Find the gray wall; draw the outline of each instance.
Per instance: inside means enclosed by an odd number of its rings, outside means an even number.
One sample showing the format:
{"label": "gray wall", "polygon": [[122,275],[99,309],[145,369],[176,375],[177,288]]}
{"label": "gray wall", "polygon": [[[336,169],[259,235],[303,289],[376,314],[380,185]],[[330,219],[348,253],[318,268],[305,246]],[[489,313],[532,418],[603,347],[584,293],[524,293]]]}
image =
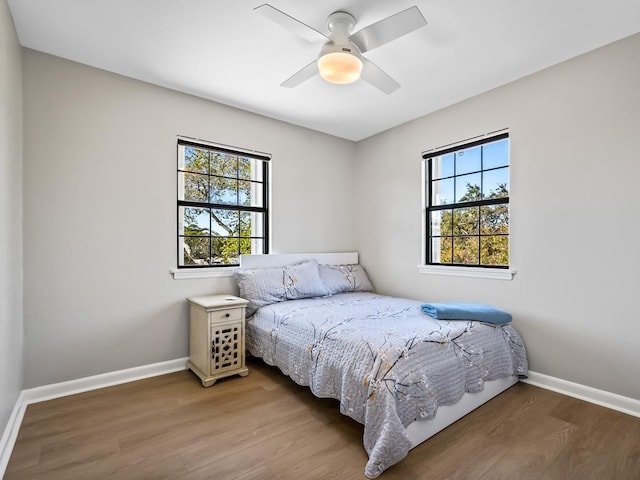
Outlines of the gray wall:
{"label": "gray wall", "polygon": [[33,387],[188,356],[187,296],[236,291],[232,278],[187,280],[173,280],[168,271],[176,265],[176,135],[184,135],[272,153],[272,246],[274,252],[339,251],[355,249],[352,202],[354,143],[29,50],[23,50],[24,101],[24,204],[25,388]]}
{"label": "gray wall", "polygon": [[5,0],[0,0],[0,7],[0,432],[3,431],[22,387],[22,349],[23,343],[22,278],[22,124],[21,53],[12,19]]}
{"label": "gray wall", "polygon": [[[511,311],[528,348],[531,369],[540,373],[639,399],[640,327],[637,305],[640,264],[638,241],[640,234],[639,198],[640,166],[637,142],[640,126],[640,35],[636,35],[378,135],[358,144],[356,174],[358,181],[356,209],[357,245],[379,291],[431,301],[453,300],[488,301]],[[510,281],[419,275],[416,268],[421,261],[421,151],[507,127],[511,130],[511,262],[518,274]]]}

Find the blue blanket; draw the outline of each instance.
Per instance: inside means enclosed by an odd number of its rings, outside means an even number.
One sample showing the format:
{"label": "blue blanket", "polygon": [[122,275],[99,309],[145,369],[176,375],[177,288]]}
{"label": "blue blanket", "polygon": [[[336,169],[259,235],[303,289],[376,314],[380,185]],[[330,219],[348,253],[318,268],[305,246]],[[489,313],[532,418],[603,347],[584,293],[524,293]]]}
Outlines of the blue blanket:
{"label": "blue blanket", "polygon": [[510,313],[490,305],[478,303],[454,302],[447,302],[443,303],[429,303],[421,305],[421,309],[432,318],[442,320],[466,320],[477,321],[499,325],[507,324],[512,321],[512,317]]}

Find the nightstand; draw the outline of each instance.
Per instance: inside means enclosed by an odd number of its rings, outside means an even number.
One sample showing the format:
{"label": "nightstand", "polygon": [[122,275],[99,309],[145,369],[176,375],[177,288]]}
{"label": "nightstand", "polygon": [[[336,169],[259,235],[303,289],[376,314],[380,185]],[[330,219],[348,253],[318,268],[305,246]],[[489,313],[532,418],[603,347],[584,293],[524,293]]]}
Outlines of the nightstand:
{"label": "nightstand", "polygon": [[233,375],[247,376],[249,372],[245,364],[245,308],[249,301],[230,295],[212,295],[187,298],[190,303],[190,358],[187,364],[187,368],[193,371],[201,380],[204,387],[208,387],[214,384],[217,379]]}

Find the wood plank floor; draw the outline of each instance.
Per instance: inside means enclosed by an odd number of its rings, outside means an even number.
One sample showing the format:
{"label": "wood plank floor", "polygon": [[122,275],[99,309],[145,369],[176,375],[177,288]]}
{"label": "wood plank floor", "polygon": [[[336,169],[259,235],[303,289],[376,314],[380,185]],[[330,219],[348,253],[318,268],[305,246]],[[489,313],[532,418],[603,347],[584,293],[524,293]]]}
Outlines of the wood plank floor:
{"label": "wood plank floor", "polygon": [[[27,409],[4,479],[8,480],[27,479],[205,479],[225,480],[318,479],[362,480],[367,457],[362,445],[363,426],[339,414],[337,401],[315,398],[306,388],[300,387],[274,369],[254,360],[249,362],[250,374],[247,378],[230,377],[205,390],[193,373],[185,371],[30,405]],[[560,480],[640,480],[640,419],[525,384],[518,384],[411,451],[406,458],[380,476],[384,480],[486,480],[509,479]]]}

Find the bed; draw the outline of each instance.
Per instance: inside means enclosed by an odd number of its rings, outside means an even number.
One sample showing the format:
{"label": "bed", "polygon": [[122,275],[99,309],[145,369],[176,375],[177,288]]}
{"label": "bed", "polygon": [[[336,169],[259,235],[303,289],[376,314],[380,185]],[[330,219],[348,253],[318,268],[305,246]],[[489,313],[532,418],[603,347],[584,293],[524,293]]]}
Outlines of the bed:
{"label": "bed", "polygon": [[333,254],[250,255],[241,257],[241,267],[236,274],[241,296],[250,300],[246,329],[246,343],[249,353],[278,368],[300,385],[308,386],[317,397],[338,399],[341,413],[365,425],[363,443],[369,457],[364,474],[373,479],[406,456],[409,450],[511,386],[527,373],[527,360],[523,342],[511,325],[498,325],[469,321],[439,321],[427,316],[420,308],[421,302],[375,294],[356,252]]}

